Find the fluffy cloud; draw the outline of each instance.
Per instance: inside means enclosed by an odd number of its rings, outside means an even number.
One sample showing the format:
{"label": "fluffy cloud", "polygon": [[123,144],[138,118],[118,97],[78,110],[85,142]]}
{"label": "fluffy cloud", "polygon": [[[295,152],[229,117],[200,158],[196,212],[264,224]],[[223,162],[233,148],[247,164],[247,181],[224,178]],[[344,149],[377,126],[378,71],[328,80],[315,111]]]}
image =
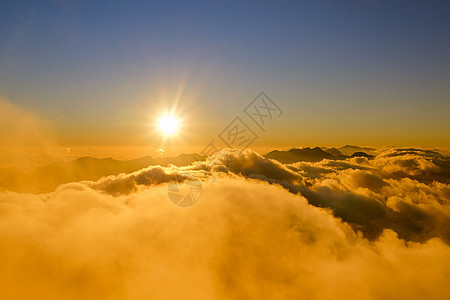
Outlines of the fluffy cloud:
{"label": "fluffy cloud", "polygon": [[438,239],[431,239],[424,243],[403,242],[393,231],[386,230],[377,241],[371,243],[327,211],[309,205],[305,198],[288,192],[280,186],[236,177],[222,176],[214,182],[204,182],[202,199],[195,205],[187,209],[174,206],[167,198],[165,185],[155,186],[124,196],[115,197],[80,183],[65,184],[54,192],[47,195],[1,194],[0,245],[2,295],[9,299],[38,298],[55,299],[95,299],[202,298],[206,299],[271,298],[347,299],[352,296],[361,299],[403,299],[420,298],[441,299],[450,292],[446,281],[449,275],[450,247]]}
{"label": "fluffy cloud", "polygon": [[407,177],[427,182],[438,181],[450,183],[450,159],[434,151],[410,148],[405,149],[393,149],[382,152],[372,163],[373,166],[381,170],[382,174],[387,177],[394,178],[402,178]]}
{"label": "fluffy cloud", "polygon": [[[0,194],[0,277],[2,298],[13,299],[35,298],[58,299],[161,299],[184,298],[219,299],[287,299],[422,299],[442,299],[450,297],[450,287],[446,283],[450,274],[450,187],[441,175],[446,173],[447,158],[419,150],[387,150],[372,160],[365,158],[285,165],[249,150],[241,151],[228,149],[206,160],[184,167],[166,167],[154,166],[132,173],[106,177],[100,180],[65,184],[48,194],[23,194],[6,191]],[[188,208],[177,207],[168,200],[167,187],[170,182],[187,180],[193,177],[200,178],[203,187],[202,196],[197,204]],[[430,182],[430,176],[437,176],[436,180]]]}
{"label": "fluffy cloud", "polygon": [[[225,149],[214,156],[186,167],[177,167],[173,166],[165,168],[158,166],[151,167],[133,173],[107,177],[95,182],[84,182],[88,186],[112,195],[125,195],[136,192],[145,188],[176,180],[181,181],[194,177],[207,180],[224,174],[258,180],[280,185],[292,193],[304,196],[311,205],[330,209],[334,215],[351,225],[355,230],[360,231],[371,240],[378,238],[385,229],[392,229],[403,239],[419,242],[425,241],[433,237],[438,237],[450,244],[450,209],[449,202],[450,186],[444,182],[429,180],[430,172],[424,177],[420,170],[430,171],[429,167],[438,175],[447,173],[448,159],[430,151],[414,150],[415,156],[411,159],[411,149],[403,150],[387,150],[372,160],[365,158],[351,158],[346,161],[324,161],[316,163],[302,162],[290,165],[284,165],[274,160],[268,159],[250,150]],[[422,163],[403,163],[411,160]],[[436,165],[436,156],[440,161]],[[391,174],[386,170],[392,170]]]}
{"label": "fluffy cloud", "polygon": [[[328,172],[310,180],[313,188],[305,189],[303,194],[314,203],[334,209],[335,214],[364,232],[368,237],[375,238],[386,228],[394,229],[403,239],[418,241],[424,241],[432,237],[439,237],[448,243],[450,242],[450,216],[448,175],[449,173],[449,159],[435,152],[416,149],[396,149],[383,152],[372,161],[365,158],[350,159],[346,162],[332,162],[326,161],[316,164],[323,168],[327,168]],[[348,168],[341,167],[346,164]]]}

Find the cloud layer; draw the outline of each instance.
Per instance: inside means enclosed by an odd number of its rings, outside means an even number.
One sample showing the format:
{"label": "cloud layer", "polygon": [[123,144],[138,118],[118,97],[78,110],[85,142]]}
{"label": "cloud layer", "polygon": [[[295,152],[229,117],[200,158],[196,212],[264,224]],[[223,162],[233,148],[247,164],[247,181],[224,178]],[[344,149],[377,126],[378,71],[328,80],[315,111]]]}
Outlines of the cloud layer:
{"label": "cloud layer", "polygon": [[[166,167],[154,166],[132,173],[106,177],[100,180],[65,184],[48,194],[22,194],[7,191],[0,193],[0,277],[2,298],[13,299],[154,299],[192,298],[209,299],[408,299],[444,299],[450,297],[450,288],[447,283],[450,273],[450,188],[448,182],[448,158],[418,149],[398,149],[384,151],[372,160],[361,157],[339,161],[303,162],[287,165],[266,158],[250,150],[226,149],[214,156],[186,167]],[[196,205],[188,208],[176,207],[167,198],[167,185],[175,180],[190,179],[193,175],[202,181],[202,197]]]}

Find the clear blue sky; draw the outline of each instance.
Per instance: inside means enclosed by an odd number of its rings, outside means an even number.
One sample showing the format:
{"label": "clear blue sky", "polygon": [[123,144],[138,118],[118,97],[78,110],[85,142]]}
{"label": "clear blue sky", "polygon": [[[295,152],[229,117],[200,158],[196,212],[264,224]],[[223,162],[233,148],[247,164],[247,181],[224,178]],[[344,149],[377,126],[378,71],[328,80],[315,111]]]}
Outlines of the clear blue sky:
{"label": "clear blue sky", "polygon": [[[223,128],[262,89],[273,97],[285,111],[284,117],[272,125],[260,143],[267,146],[358,143],[370,145],[397,144],[450,145],[450,1],[320,1],[12,1],[2,3],[0,11],[0,95],[21,106],[37,111],[54,124],[67,143],[89,144],[97,141],[112,144],[115,136],[118,144],[153,142],[139,137],[139,132],[147,130],[141,125],[148,121],[142,112],[164,102],[170,106],[181,83],[185,85],[181,99],[186,121],[191,123],[191,138],[187,141],[199,146]],[[129,131],[137,134],[131,139]]]}

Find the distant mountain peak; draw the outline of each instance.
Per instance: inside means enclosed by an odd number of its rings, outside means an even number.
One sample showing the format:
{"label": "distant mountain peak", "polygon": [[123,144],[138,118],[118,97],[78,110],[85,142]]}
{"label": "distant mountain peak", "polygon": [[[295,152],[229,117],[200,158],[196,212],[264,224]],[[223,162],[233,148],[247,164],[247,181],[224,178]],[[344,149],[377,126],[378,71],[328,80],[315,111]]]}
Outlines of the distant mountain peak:
{"label": "distant mountain peak", "polygon": [[371,159],[375,157],[372,155],[370,155],[364,152],[359,151],[354,153],[350,156],[353,158],[354,157],[365,157]]}
{"label": "distant mountain peak", "polygon": [[277,160],[283,163],[292,163],[300,161],[310,161],[314,162],[316,161],[320,161],[324,159],[336,159],[333,155],[324,151],[318,147],[310,148],[309,146],[304,148],[294,148],[287,151],[283,151],[275,150],[270,152],[265,155],[265,157]]}
{"label": "distant mountain peak", "polygon": [[326,152],[334,156],[343,156],[343,153],[336,148],[334,147],[324,150]]}
{"label": "distant mountain peak", "polygon": [[364,152],[369,154],[371,155],[376,153],[374,152],[376,149],[368,147],[363,147],[351,145],[346,145],[337,149],[343,154],[349,156],[356,152]]}

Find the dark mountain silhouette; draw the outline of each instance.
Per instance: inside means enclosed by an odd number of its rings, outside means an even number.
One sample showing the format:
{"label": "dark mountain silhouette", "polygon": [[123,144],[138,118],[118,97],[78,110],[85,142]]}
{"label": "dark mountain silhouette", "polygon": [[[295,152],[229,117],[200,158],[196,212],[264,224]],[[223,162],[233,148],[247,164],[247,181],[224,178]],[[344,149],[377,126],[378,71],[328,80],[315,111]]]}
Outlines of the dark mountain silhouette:
{"label": "dark mountain silhouette", "polygon": [[375,157],[375,156],[367,154],[368,153],[362,152],[357,152],[353,153],[350,157],[365,157],[371,159]]}
{"label": "dark mountain silhouette", "polygon": [[292,163],[300,161],[304,161],[315,162],[320,161],[324,159],[336,159],[335,156],[322,150],[322,149],[318,147],[312,148],[307,147],[300,149],[291,149],[287,151],[283,151],[275,150],[270,152],[265,155],[265,157],[277,160],[282,163]]}
{"label": "dark mountain silhouette", "polygon": [[334,147],[332,148],[327,148],[323,149],[323,148],[321,149],[328,153],[334,156],[341,156],[344,154],[338,150],[338,149]]}
{"label": "dark mountain silhouette", "polygon": [[363,152],[367,153],[371,155],[375,155],[376,154],[375,151],[377,149],[366,147],[362,147],[350,145],[346,145],[337,149],[343,154],[349,156],[356,152]]}
{"label": "dark mountain silhouette", "polygon": [[[338,160],[342,160],[346,159],[350,157],[366,157],[370,159],[374,158],[374,156],[361,151],[352,152],[350,156],[342,154],[340,150],[335,148],[321,148],[317,147],[313,148],[305,147],[307,148],[296,148],[285,151],[275,150],[268,153],[264,157],[274,159],[284,164],[293,163],[301,161],[316,162],[320,161],[324,159]],[[348,146],[347,144],[346,149],[357,148],[361,148],[356,146]]]}

